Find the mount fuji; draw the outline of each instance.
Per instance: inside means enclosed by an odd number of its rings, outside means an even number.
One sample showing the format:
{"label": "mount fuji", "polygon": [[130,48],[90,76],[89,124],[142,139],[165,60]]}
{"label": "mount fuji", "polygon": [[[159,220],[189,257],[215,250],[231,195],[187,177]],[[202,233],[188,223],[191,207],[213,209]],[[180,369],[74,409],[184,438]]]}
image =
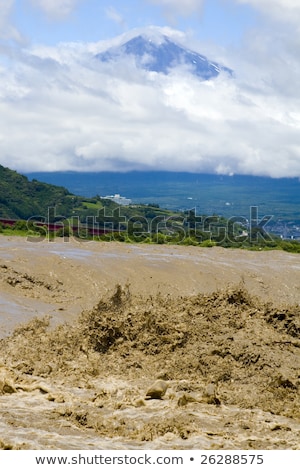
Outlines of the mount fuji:
{"label": "mount fuji", "polygon": [[195,76],[203,80],[209,80],[217,77],[221,72],[225,72],[232,77],[233,71],[226,67],[210,60],[205,56],[186,48],[173,40],[164,33],[155,34],[151,38],[151,34],[143,33],[139,34],[128,40],[116,46],[111,47],[95,56],[103,62],[116,62],[127,57],[134,59],[136,66],[145,70],[165,74],[169,74],[179,66],[184,66]]}

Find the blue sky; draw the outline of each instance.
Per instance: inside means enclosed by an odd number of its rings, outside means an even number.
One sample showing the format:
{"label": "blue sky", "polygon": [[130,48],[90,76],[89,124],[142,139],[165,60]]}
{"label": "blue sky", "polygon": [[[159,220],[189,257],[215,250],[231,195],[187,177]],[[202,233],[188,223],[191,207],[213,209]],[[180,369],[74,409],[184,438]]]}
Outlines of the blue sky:
{"label": "blue sky", "polygon": [[[168,0],[20,0],[0,0],[0,164],[22,171],[88,170],[99,171],[120,171],[137,169],[187,171],[232,174],[252,174],[276,177],[300,175],[300,0]],[[203,82],[180,68],[168,76],[142,71],[132,61],[122,62],[114,66],[96,63],[94,57],[96,53],[133,36],[135,27],[139,33],[156,34],[163,32],[182,44],[234,70],[234,78],[222,75],[213,81]]]}
{"label": "blue sky", "polygon": [[194,2],[195,6],[188,15],[184,15],[171,6],[167,8],[162,6],[163,2],[157,2],[134,0],[128,1],[92,0],[73,2],[75,9],[70,9],[70,13],[61,16],[59,7],[51,12],[45,7],[41,8],[43,2],[37,3],[27,0],[16,0],[12,17],[17,27],[26,37],[30,42],[54,45],[60,42],[81,41],[94,42],[115,36],[133,28],[152,25],[161,26],[169,25],[184,31],[193,31],[196,38],[214,41],[226,45],[236,43],[242,39],[246,30],[255,24],[257,14],[251,6],[222,0],[211,0],[206,2]]}

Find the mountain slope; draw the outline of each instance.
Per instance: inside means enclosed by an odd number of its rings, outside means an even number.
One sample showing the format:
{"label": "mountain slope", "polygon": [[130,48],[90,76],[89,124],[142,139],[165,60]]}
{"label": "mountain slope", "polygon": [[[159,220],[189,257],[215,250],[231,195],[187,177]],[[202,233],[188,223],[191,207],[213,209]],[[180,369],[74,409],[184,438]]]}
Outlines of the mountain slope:
{"label": "mountain slope", "polygon": [[157,37],[152,39],[149,36],[139,35],[116,47],[112,47],[96,56],[100,61],[107,62],[118,61],[118,59],[126,57],[133,57],[137,66],[145,70],[160,73],[167,74],[179,66],[184,66],[188,68],[192,74],[204,80],[209,80],[218,76],[222,70],[232,76],[232,70],[209,60],[204,56],[196,52],[190,50],[176,43],[162,33],[158,41]]}
{"label": "mountain slope", "polygon": [[29,181],[28,178],[14,171],[0,165],[0,218],[26,219],[33,216],[46,216],[49,207],[53,207],[59,205],[61,211],[70,212],[73,203],[71,194],[66,188],[43,183],[36,180]]}
{"label": "mountain slope", "polygon": [[[46,219],[54,217],[58,220],[62,218],[79,217],[81,222],[86,223],[88,217],[97,217],[97,223],[102,224],[115,222],[117,228],[119,223],[119,208],[122,212],[122,217],[132,221],[139,217],[146,221],[159,216],[164,217],[178,214],[178,213],[150,205],[137,207],[135,206],[122,206],[111,200],[99,196],[89,197],[84,197],[80,195],[71,193],[64,187],[42,182],[35,179],[31,181],[25,176],[15,171],[0,165],[0,219],[19,219],[26,220],[30,218],[41,218]],[[116,220],[111,215],[116,210]],[[100,183],[98,189],[102,188]]]}

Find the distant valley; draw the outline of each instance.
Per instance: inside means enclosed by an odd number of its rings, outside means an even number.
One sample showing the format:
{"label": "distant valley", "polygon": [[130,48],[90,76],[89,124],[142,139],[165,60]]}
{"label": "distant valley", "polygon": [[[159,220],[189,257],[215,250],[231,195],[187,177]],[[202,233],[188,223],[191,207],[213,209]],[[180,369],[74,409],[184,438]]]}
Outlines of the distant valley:
{"label": "distant valley", "polygon": [[259,218],[270,214],[274,218],[268,223],[273,232],[283,236],[297,238],[300,234],[300,181],[296,178],[285,178],[275,179],[264,177],[233,175],[235,176],[169,172],[135,172],[121,173],[105,172],[97,173],[55,172],[53,173],[30,173],[25,175],[30,179],[36,179],[40,181],[65,187],[74,194],[88,197],[118,194],[132,200],[133,203],[152,204],[158,204],[162,207],[173,210],[186,210],[196,208],[197,213],[210,215],[214,214],[228,218],[233,217],[249,217],[250,206],[258,206]]}

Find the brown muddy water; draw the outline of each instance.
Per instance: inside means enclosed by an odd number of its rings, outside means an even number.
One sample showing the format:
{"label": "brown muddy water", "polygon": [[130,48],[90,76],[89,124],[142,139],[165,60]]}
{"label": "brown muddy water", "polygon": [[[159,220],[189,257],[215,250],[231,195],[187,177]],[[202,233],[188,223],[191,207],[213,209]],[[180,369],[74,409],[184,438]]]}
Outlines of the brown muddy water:
{"label": "brown muddy water", "polygon": [[0,237],[0,432],[0,449],[300,449],[300,306],[300,256],[281,252],[256,252],[215,248],[145,245],[130,245],[115,243],[79,243],[74,240],[32,243],[20,238]]}

